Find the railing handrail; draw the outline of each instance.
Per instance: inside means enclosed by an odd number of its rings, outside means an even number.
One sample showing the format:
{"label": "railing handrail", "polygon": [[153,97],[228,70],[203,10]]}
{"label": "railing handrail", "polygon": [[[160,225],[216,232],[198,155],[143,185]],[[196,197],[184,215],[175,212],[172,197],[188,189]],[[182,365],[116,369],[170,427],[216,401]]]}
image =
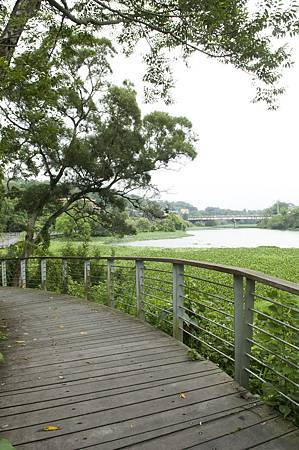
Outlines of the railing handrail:
{"label": "railing handrail", "polygon": [[56,259],[61,260],[65,259],[76,260],[112,260],[137,261],[142,261],[162,263],[167,263],[181,265],[186,265],[194,267],[212,270],[219,272],[242,276],[257,282],[260,282],[269,286],[294,294],[299,295],[299,283],[293,282],[269,275],[262,272],[244,268],[202,261],[172,258],[135,256],[99,256],[95,257],[83,256],[33,256],[35,257],[20,258],[14,257],[12,258],[0,257],[0,261],[17,261],[21,259],[28,260],[41,260],[43,259],[47,260]]}

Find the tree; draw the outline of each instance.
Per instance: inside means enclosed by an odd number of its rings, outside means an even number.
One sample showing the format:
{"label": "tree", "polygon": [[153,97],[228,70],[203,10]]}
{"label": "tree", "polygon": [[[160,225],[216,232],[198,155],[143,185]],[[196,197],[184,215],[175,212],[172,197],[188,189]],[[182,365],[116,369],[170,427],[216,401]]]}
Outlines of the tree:
{"label": "tree", "polygon": [[10,63],[16,51],[20,52],[24,48],[35,49],[39,46],[41,30],[56,30],[57,36],[66,28],[84,28],[95,35],[113,34],[115,40],[127,54],[131,53],[141,38],[148,49],[143,58],[148,66],[143,80],[154,86],[149,95],[158,93],[165,96],[172,85],[169,50],[179,49],[184,58],[196,51],[234,66],[250,74],[262,84],[257,87],[257,100],[264,100],[272,105],[276,95],[282,92],[282,88],[278,84],[283,68],[290,65],[290,55],[284,43],[277,45],[277,38],[282,38],[299,33],[298,8],[296,0],[281,2],[270,0],[253,5],[250,0],[118,0],[111,2],[106,0],[23,0],[6,0],[1,7],[2,26],[0,30],[0,58]]}
{"label": "tree", "polygon": [[65,29],[58,37],[50,33],[46,35],[39,48],[34,51],[24,52],[15,59],[14,67],[6,66],[6,95],[0,105],[3,115],[3,122],[0,126],[1,137],[0,146],[8,180],[16,177],[38,182],[26,184],[20,188],[19,199],[28,216],[25,245],[23,256],[28,256],[39,245],[48,240],[50,229],[64,212],[76,218],[94,215],[107,227],[117,227],[123,222],[121,214],[125,206],[125,202],[136,189],[150,189],[151,172],[168,165],[171,161],[183,156],[195,158],[195,139],[191,124],[185,117],[173,117],[164,112],[154,112],[143,117],[136,101],[136,94],[129,82],[121,88],[107,84],[110,72],[109,60],[114,51],[109,40],[93,37],[88,33]]}

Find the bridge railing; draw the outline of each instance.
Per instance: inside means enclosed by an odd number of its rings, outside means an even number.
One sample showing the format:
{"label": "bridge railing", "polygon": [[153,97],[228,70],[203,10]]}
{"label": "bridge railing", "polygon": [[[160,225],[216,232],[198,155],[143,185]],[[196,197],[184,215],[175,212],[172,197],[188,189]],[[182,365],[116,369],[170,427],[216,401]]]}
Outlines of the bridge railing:
{"label": "bridge railing", "polygon": [[162,329],[190,347],[194,359],[199,355],[212,360],[233,376],[239,384],[256,392],[279,407],[282,413],[286,415],[299,406],[298,389],[299,350],[298,341],[298,316],[299,285],[250,270],[204,262],[166,258],[114,257],[80,258],[45,257],[20,260],[1,259],[1,285],[37,288],[74,295],[98,302],[134,315]]}

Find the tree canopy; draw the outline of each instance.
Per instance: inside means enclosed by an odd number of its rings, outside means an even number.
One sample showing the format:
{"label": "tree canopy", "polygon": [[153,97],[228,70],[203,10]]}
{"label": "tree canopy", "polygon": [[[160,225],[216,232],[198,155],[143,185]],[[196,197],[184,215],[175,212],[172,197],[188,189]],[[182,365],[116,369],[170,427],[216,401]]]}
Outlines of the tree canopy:
{"label": "tree canopy", "polygon": [[299,29],[297,0],[288,0],[284,2],[273,0],[254,2],[249,0],[117,0],[112,2],[105,0],[4,0],[1,7],[0,24],[0,57],[10,63],[14,55],[28,48],[36,49],[40,41],[41,30],[55,30],[58,36],[65,28],[84,29],[93,35],[111,37],[126,54],[133,52],[137,42],[142,40],[144,44],[144,59],[148,67],[143,80],[153,86],[149,96],[157,94],[166,96],[172,84],[170,64],[172,51],[179,48],[181,56],[186,57],[196,51],[234,66],[249,73],[258,82],[256,100],[264,100],[272,106],[276,95],[282,91],[279,82],[283,68],[291,64],[290,54],[282,39],[297,34]]}
{"label": "tree canopy", "polygon": [[46,240],[49,231],[59,216],[65,213],[83,217],[87,214],[95,215],[106,226],[120,227],[121,216],[116,213],[124,209],[126,199],[137,189],[150,189],[152,172],[183,156],[194,159],[196,138],[189,120],[183,117],[173,117],[164,112],[153,112],[143,117],[137,103],[135,91],[129,83],[119,87],[109,84],[110,65],[109,60],[114,50],[109,40],[94,37],[87,33],[68,29],[61,33],[53,51],[53,33],[46,34],[38,50],[23,53],[15,59],[13,67],[6,66],[6,94],[0,103],[3,119],[0,125],[0,150],[5,167],[8,187],[11,179],[21,178],[38,182],[24,184],[19,190],[18,197],[28,215],[27,234],[25,254],[28,255],[35,246]]}

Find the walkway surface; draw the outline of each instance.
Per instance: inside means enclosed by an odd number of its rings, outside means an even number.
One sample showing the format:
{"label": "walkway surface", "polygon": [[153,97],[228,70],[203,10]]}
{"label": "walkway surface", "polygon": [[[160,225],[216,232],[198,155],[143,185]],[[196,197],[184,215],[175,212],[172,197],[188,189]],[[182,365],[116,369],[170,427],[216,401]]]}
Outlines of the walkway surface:
{"label": "walkway surface", "polygon": [[[298,448],[298,434],[293,425],[281,419],[276,412],[261,404],[248,395],[214,364],[208,361],[190,361],[186,347],[159,331],[131,317],[110,309],[66,296],[28,289],[2,288],[0,292],[0,313],[2,330],[8,332],[9,339],[3,342],[1,351],[5,353],[6,362],[1,366],[0,409],[1,436],[10,440],[16,449],[33,450],[47,450],[118,449],[122,448],[179,450],[183,449],[236,450],[240,449],[287,450]],[[57,428],[51,431],[44,431],[50,426]]]}

